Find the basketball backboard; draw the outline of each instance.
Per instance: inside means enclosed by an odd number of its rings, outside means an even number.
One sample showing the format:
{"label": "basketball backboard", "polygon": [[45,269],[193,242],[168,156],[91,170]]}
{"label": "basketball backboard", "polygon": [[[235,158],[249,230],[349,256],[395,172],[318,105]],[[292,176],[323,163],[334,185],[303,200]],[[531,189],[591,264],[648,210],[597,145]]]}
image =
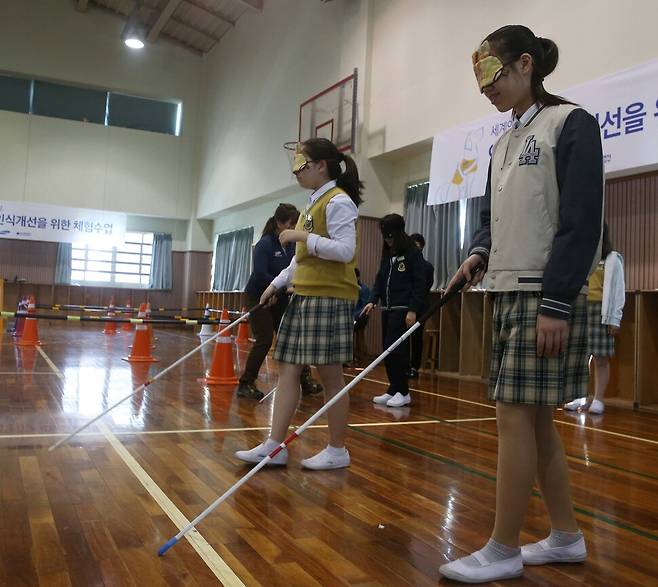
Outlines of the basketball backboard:
{"label": "basketball backboard", "polygon": [[355,148],[357,101],[357,70],[352,74],[306,100],[300,105],[299,120],[299,141],[302,142],[310,138],[320,137],[328,139],[335,143],[339,150],[343,152],[354,152]]}

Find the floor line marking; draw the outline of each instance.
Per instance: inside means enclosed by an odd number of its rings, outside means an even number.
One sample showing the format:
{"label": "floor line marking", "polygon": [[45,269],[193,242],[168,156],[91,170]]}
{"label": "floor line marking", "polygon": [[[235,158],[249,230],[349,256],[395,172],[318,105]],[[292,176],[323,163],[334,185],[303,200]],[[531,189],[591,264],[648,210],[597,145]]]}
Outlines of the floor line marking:
{"label": "floor line marking", "polygon": [[0,375],[47,375],[52,376],[58,374],[51,372],[53,371],[45,372],[20,371],[0,371]]}
{"label": "floor line marking", "polygon": [[[164,512],[179,530],[188,525],[189,521],[121,443],[104,422],[98,421],[97,426],[101,432],[127,467],[140,482]],[[245,587],[245,585],[222,558],[195,528],[184,536],[211,571],[225,587]],[[65,379],[63,374],[38,345],[38,351],[61,380]]]}
{"label": "floor line marking", "polygon": [[[235,432],[262,431],[270,430],[269,426],[251,427],[214,428],[204,429],[180,429],[125,431],[113,431],[114,436],[140,436],[186,434],[218,433]],[[400,421],[349,423],[347,427],[377,427],[432,424],[487,421],[495,420],[495,418],[467,418],[465,419],[458,419],[440,420],[436,419],[405,421]],[[0,440],[13,439],[48,438],[66,437],[69,433],[29,433],[27,434],[10,434],[0,435]],[[76,436],[87,437],[103,436],[101,432],[82,432]],[[327,429],[328,424],[316,424],[308,428]]]}
{"label": "floor line marking", "polygon": [[[555,419],[554,423],[609,435],[622,438],[650,444],[654,445],[658,445],[658,441],[650,439],[607,430],[603,429]],[[464,399],[428,391],[410,388],[410,391],[422,393],[456,401],[486,407],[495,410],[495,406],[479,402]],[[387,382],[370,378],[363,378],[362,380],[389,386]],[[345,376],[354,378],[356,375],[345,374]]]}

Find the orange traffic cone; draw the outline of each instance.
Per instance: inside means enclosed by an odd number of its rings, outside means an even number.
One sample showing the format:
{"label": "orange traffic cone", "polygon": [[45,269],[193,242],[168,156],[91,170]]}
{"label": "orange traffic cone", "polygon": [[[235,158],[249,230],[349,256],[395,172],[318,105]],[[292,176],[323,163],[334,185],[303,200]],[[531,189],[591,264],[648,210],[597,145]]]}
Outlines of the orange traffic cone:
{"label": "orange traffic cone", "polygon": [[[116,322],[106,322],[104,328],[103,333],[107,335],[113,335],[117,333],[117,326]],[[109,303],[108,311],[107,316],[109,318],[115,318],[116,316],[114,301],[114,297],[112,297]]]}
{"label": "orange traffic cone", "polygon": [[[230,334],[225,333],[224,336],[218,337],[215,347],[210,371],[200,381],[207,385],[234,385],[239,382],[235,375],[233,361],[233,352]],[[228,311],[224,308],[221,318],[219,327],[220,331],[230,323],[228,315]]]}
{"label": "orange traffic cone", "polygon": [[[40,345],[38,333],[37,318],[26,318],[24,326],[23,335],[17,343],[20,346],[36,346]],[[33,314],[37,313],[36,312],[34,296],[29,296],[28,313]]]}
{"label": "orange traffic cone", "polygon": [[[131,311],[131,302],[129,299],[126,303],[126,308],[128,311],[124,314],[128,318],[132,318],[133,316]],[[130,323],[124,323],[122,327],[122,331],[127,331],[129,332],[133,330],[132,324]]]}
{"label": "orange traffic cone", "polygon": [[[134,342],[129,356],[121,359],[130,362],[156,362],[159,360],[151,355],[151,346],[149,332],[146,324],[138,324],[136,325]],[[144,319],[146,316],[146,304],[140,304],[138,317]]]}
{"label": "orange traffic cone", "polygon": [[[249,328],[246,320],[239,323],[238,328],[236,342],[239,343],[245,343],[249,342]],[[246,308],[242,307],[242,314],[246,314]]]}

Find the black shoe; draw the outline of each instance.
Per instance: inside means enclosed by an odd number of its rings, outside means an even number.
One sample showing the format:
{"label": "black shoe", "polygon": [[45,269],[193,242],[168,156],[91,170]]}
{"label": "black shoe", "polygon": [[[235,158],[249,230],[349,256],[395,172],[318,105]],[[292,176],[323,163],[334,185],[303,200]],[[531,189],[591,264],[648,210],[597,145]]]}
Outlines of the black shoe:
{"label": "black shoe", "polygon": [[241,382],[236,389],[236,395],[242,398],[255,400],[259,400],[263,399],[264,395],[255,385],[254,383],[245,383]]}
{"label": "black shoe", "polygon": [[312,395],[318,394],[323,392],[323,386],[312,379],[311,375],[311,371],[309,367],[305,366],[302,371],[300,378],[300,383],[303,396]]}
{"label": "black shoe", "polygon": [[408,378],[411,379],[417,379],[419,378],[419,374],[418,370],[414,368],[410,368],[408,372]]}

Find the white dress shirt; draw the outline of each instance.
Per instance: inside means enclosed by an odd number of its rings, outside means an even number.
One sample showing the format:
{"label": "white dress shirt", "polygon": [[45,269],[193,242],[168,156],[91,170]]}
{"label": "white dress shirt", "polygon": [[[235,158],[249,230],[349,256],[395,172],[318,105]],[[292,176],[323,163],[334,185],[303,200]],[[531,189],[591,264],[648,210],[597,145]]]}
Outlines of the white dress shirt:
{"label": "white dress shirt", "polygon": [[[308,235],[308,239],[306,244],[309,255],[328,260],[346,263],[353,259],[356,251],[356,222],[358,215],[357,206],[347,194],[340,194],[331,199],[326,208],[326,221],[329,238],[312,233]],[[291,284],[295,269],[297,265],[295,257],[289,266],[285,269],[272,281],[272,285],[277,289]],[[310,195],[306,210],[309,210],[314,203],[331,189],[336,188],[336,181],[332,179]]]}

